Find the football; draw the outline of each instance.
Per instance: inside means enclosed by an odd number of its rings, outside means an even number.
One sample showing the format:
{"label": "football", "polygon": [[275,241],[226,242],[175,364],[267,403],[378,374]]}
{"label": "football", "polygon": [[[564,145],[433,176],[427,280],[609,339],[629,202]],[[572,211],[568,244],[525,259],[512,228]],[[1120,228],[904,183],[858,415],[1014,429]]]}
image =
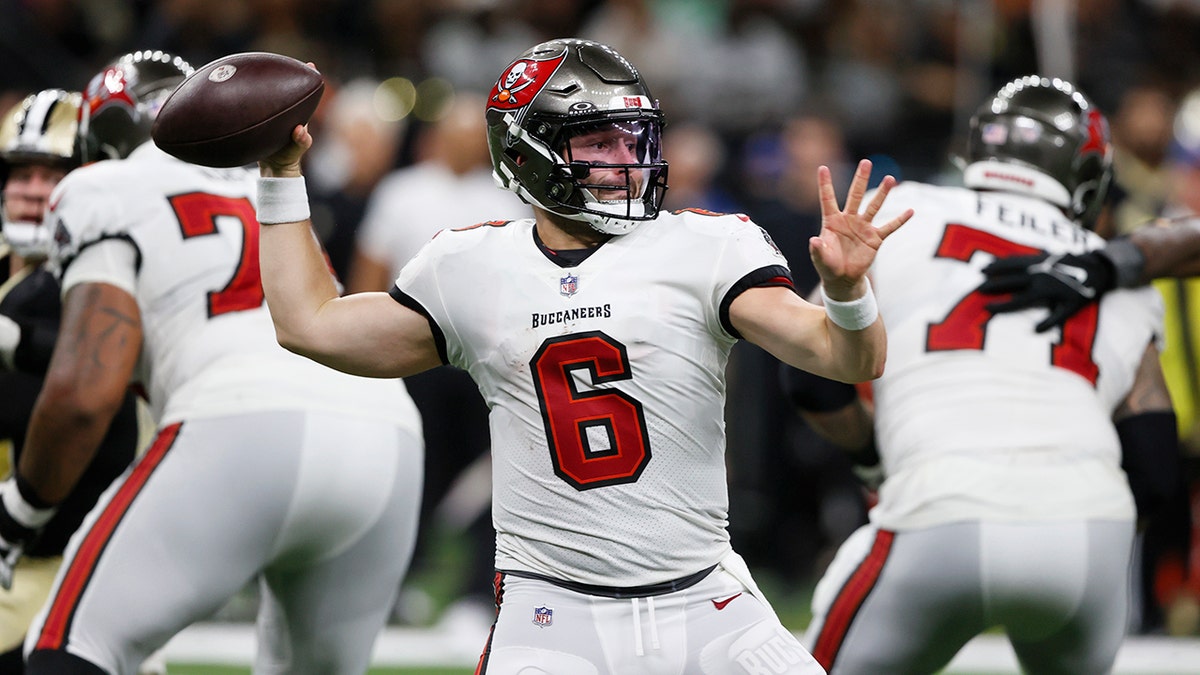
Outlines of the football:
{"label": "football", "polygon": [[253,163],[270,155],[288,143],[296,124],[306,124],[321,100],[325,84],[319,72],[298,60],[278,54],[263,52],[245,52],[222,57],[199,68],[180,84],[164,102],[154,121],[151,132],[154,142],[164,151],[186,162],[212,167],[234,167]]}

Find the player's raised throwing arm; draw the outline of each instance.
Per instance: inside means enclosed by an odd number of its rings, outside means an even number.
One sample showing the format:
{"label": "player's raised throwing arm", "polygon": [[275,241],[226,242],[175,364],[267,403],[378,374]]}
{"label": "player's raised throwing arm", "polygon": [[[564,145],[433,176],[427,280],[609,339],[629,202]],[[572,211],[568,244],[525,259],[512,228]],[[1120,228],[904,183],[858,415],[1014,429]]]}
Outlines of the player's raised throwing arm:
{"label": "player's raised throwing arm", "polygon": [[882,374],[886,355],[886,337],[883,323],[879,321],[874,298],[866,275],[882,242],[912,216],[911,208],[888,222],[877,226],[871,223],[896,181],[890,176],[886,177],[863,212],[859,212],[866,190],[872,163],[862,159],[852,181],[844,208],[839,208],[828,168],[822,166],[818,172],[822,218],[821,235],[810,238],[810,254],[821,278],[825,309],[809,303],[788,289],[777,287],[760,287],[746,290],[730,306],[731,321],[744,337],[788,364],[831,379],[847,382],[859,382],[873,379]]}
{"label": "player's raised throwing arm", "polygon": [[377,377],[403,377],[441,364],[428,320],[381,292],[361,293],[340,297],[319,245],[312,232],[299,160],[313,143],[306,127],[296,126],[292,144],[260,162],[259,219],[261,224],[260,259],[263,287],[279,341],[285,348],[346,373]]}

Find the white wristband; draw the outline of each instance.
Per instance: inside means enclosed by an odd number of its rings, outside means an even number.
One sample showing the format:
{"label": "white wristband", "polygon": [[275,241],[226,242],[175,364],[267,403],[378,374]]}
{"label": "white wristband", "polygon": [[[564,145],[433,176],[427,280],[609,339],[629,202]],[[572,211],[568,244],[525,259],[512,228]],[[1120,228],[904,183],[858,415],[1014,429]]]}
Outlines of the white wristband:
{"label": "white wristband", "polygon": [[867,279],[867,289],[864,295],[852,301],[838,301],[830,299],[826,294],[822,284],[821,289],[821,295],[827,315],[834,324],[846,330],[855,331],[862,330],[872,325],[878,317],[878,309],[875,296]]}
{"label": "white wristband", "polygon": [[310,212],[304,176],[298,177],[259,177],[257,185],[257,217],[260,224],[265,225],[305,221],[309,219]]}
{"label": "white wristband", "polygon": [[0,315],[0,369],[14,370],[14,359],[15,351],[20,342],[21,332],[20,325],[5,315]]}
{"label": "white wristband", "polygon": [[0,497],[7,512],[16,522],[24,527],[36,530],[44,526],[57,512],[57,507],[38,508],[28,502],[21,494],[15,477],[0,483]]}

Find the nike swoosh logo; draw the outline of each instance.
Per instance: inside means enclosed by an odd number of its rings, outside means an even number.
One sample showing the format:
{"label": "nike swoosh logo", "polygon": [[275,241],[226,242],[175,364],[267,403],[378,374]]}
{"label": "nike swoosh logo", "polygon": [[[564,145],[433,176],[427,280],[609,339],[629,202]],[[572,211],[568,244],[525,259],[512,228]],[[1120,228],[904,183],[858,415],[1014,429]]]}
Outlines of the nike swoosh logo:
{"label": "nike swoosh logo", "polygon": [[715,599],[711,600],[717,611],[722,610],[732,601],[743,594],[740,592],[723,600],[717,600]]}
{"label": "nike swoosh logo", "polygon": [[1081,268],[1071,265],[1060,263],[1055,268],[1060,272],[1075,279],[1080,284],[1086,282],[1088,276],[1086,271]]}

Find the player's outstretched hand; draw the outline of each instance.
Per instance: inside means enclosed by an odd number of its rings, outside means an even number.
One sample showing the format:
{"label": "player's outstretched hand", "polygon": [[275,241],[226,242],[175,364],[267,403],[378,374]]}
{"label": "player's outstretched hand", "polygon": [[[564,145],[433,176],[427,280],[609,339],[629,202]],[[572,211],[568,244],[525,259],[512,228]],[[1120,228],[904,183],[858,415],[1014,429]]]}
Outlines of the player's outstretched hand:
{"label": "player's outstretched hand", "polygon": [[260,174],[265,177],[294,177],[302,175],[301,170],[301,159],[314,142],[307,125],[297,125],[293,130],[291,142],[271,155],[259,161]]}
{"label": "player's outstretched hand", "polygon": [[1066,254],[1051,255],[1043,253],[999,259],[984,268],[985,280],[978,289],[985,294],[1001,296],[986,308],[993,313],[1004,313],[1039,307],[1049,308],[1049,315],[1035,326],[1039,333],[1059,326],[1085,306],[1098,299],[1115,286],[1115,276],[1111,265],[1104,256],[1094,251],[1080,255]]}
{"label": "player's outstretched hand", "polygon": [[866,159],[860,161],[851,184],[844,208],[839,208],[832,184],[831,171],[825,166],[819,167],[818,176],[822,222],[821,235],[810,238],[810,254],[828,296],[835,300],[852,300],[861,295],[863,291],[855,290],[868,271],[882,242],[912,217],[913,211],[909,209],[886,223],[876,226],[872,222],[896,181],[891,175],[885,177],[867,207],[860,213],[861,203],[866,192],[872,164]]}

